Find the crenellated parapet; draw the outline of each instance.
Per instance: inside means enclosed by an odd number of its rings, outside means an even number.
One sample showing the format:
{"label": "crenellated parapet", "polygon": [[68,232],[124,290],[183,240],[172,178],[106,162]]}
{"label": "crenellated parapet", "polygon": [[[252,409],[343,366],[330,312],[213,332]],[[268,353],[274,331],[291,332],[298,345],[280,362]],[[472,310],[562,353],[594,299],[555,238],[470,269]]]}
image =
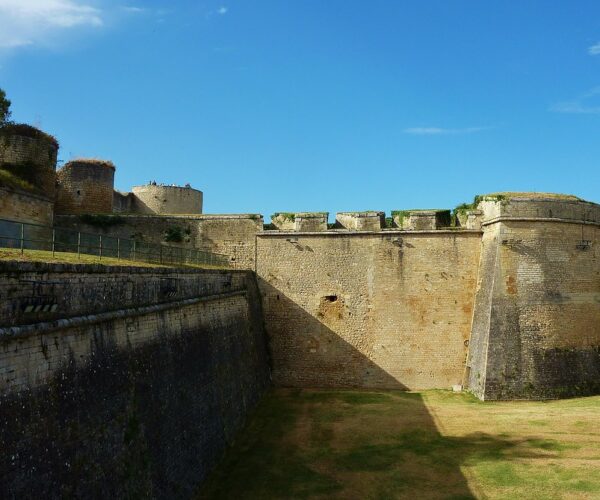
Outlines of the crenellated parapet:
{"label": "crenellated parapet", "polygon": [[412,210],[396,211],[392,212],[392,217],[395,227],[407,230],[434,230],[452,226],[451,210],[446,209],[418,209]]}
{"label": "crenellated parapet", "polygon": [[328,223],[328,212],[277,212],[271,216],[271,223],[265,226],[265,230],[273,230],[287,232],[346,232],[410,231],[463,230],[481,230],[482,211],[474,209],[461,212],[461,220],[448,209],[416,209],[412,210],[396,210],[391,212],[391,217],[386,217],[385,211],[364,211],[336,212],[335,223]]}

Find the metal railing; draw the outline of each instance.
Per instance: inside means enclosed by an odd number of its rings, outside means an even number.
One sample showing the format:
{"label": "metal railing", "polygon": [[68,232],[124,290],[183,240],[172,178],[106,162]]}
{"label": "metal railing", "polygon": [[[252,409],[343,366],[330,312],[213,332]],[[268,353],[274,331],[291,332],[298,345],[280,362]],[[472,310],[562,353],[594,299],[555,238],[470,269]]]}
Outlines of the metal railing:
{"label": "metal railing", "polygon": [[212,265],[222,267],[229,267],[229,260],[226,255],[175,246],[158,244],[152,244],[140,241],[99,234],[85,233],[74,230],[0,219],[0,248],[16,249],[23,253],[28,250],[50,251],[53,256],[57,253],[68,253],[77,254],[78,258],[82,255],[96,256],[100,261],[107,258],[167,265]]}

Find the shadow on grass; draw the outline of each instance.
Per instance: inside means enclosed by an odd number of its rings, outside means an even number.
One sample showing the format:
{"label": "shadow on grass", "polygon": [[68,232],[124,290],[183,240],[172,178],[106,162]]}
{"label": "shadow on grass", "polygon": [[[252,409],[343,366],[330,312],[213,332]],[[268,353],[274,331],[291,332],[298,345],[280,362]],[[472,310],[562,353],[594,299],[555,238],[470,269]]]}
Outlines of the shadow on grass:
{"label": "shadow on grass", "polygon": [[[198,494],[198,498],[215,499],[338,498],[344,499],[389,498],[474,498],[482,495],[472,490],[463,472],[463,466],[481,466],[487,480],[501,489],[520,486],[524,479],[517,474],[514,466],[520,459],[555,457],[561,451],[559,442],[484,433],[474,433],[458,437],[442,435],[420,394],[408,393],[404,384],[339,336],[335,331],[346,321],[353,321],[342,296],[328,295],[322,296],[318,311],[313,316],[271,283],[259,279],[273,358],[273,382],[288,389],[273,389],[258,408],[249,426]],[[462,405],[483,404],[478,399],[461,396]],[[304,387],[322,388],[309,390]]]}
{"label": "shadow on grass", "polygon": [[[556,443],[546,440],[517,439],[480,433],[459,437],[448,437],[440,434],[419,394],[395,392],[367,392],[296,390],[279,389],[271,392],[260,405],[248,428],[200,493],[198,498],[218,499],[299,498],[324,497],[347,498],[475,498],[461,470],[461,466],[476,463],[494,464],[497,484],[508,485],[517,480],[510,466],[511,460],[527,458],[548,457],[550,452],[555,451]],[[503,468],[500,462],[510,465]]]}

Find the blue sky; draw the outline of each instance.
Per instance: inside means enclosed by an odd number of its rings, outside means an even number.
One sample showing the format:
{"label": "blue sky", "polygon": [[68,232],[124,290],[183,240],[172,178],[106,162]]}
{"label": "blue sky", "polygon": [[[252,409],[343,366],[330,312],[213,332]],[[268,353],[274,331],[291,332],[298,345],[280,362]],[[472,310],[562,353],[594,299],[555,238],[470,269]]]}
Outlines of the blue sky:
{"label": "blue sky", "polygon": [[267,216],[276,211],[335,211],[452,207],[480,193],[510,190],[567,192],[600,203],[600,1],[561,1],[489,2],[458,0],[420,1],[288,0],[182,1],[0,0],[0,85],[13,101],[13,119],[38,125],[60,139],[62,161],[81,155],[111,159],[117,165],[116,185],[121,191],[149,180],[192,185],[204,191],[206,213],[260,212]]}

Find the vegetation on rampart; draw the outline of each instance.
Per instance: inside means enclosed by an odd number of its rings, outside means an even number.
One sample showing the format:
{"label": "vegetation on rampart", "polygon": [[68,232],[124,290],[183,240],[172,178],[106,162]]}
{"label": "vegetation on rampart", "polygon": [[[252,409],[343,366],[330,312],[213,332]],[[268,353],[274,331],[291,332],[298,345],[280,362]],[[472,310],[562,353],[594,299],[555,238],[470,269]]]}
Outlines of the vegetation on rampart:
{"label": "vegetation on rampart", "polygon": [[110,168],[115,169],[115,166],[113,162],[109,160],[100,159],[96,158],[75,158],[66,163],[63,168],[77,164],[91,165],[96,166]]}
{"label": "vegetation on rampart", "polygon": [[6,187],[12,189],[18,189],[32,192],[37,190],[34,185],[28,181],[17,175],[13,172],[11,168],[7,168],[4,164],[0,169],[0,186]]}
{"label": "vegetation on rampart", "polygon": [[274,218],[280,219],[283,221],[287,221],[294,222],[296,217],[296,213],[288,212],[278,212],[271,215],[271,219],[276,219]]}
{"label": "vegetation on rampart", "polygon": [[166,242],[181,243],[185,241],[189,243],[189,237],[191,233],[191,229],[189,227],[184,229],[180,226],[173,225],[167,228],[164,234],[164,241]]}
{"label": "vegetation on rampart", "polygon": [[79,220],[83,223],[91,226],[98,227],[104,229],[114,226],[123,224],[125,221],[123,217],[117,215],[99,214],[83,214],[79,216]]}
{"label": "vegetation on rampart", "polygon": [[[17,164],[4,162],[0,166],[0,185],[11,188],[20,189],[40,194],[45,194],[40,183],[44,169],[38,165],[30,162],[26,162]],[[3,146],[0,142],[0,148]]]}
{"label": "vegetation on rampart", "polygon": [[0,138],[6,138],[12,136],[20,136],[35,139],[43,142],[50,146],[58,149],[59,145],[57,139],[53,136],[37,128],[27,124],[15,123],[9,122],[11,123],[6,123],[0,127]]}

